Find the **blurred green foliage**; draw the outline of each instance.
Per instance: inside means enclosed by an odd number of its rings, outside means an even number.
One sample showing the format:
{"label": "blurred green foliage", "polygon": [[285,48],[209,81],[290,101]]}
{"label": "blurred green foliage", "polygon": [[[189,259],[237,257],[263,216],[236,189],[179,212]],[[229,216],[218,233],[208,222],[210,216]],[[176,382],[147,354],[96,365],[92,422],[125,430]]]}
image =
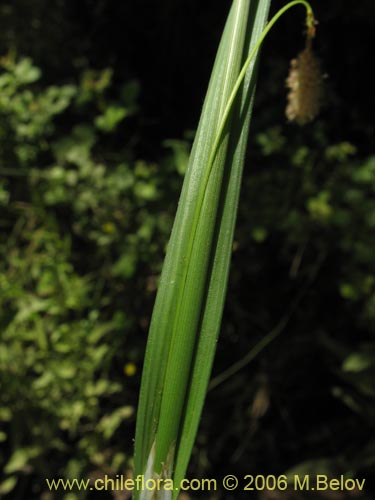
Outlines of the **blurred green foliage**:
{"label": "blurred green foliage", "polygon": [[[110,71],[86,72],[77,84],[44,87],[36,84],[41,79],[41,71],[28,59],[16,60],[10,55],[2,59],[0,128],[2,189],[0,295],[1,324],[0,366],[2,386],[0,419],[4,425],[0,438],[4,445],[1,459],[5,476],[0,486],[1,493],[13,491],[18,476],[54,477],[58,472],[69,477],[81,477],[87,470],[88,464],[115,473],[124,468],[132,453],[132,440],[119,442],[116,431],[125,422],[133,423],[136,394],[133,382],[129,398],[126,363],[140,366],[145,332],[164,246],[171,226],[173,212],[162,207],[168,188],[178,188],[180,180],[170,156],[166,155],[162,171],[159,165],[132,158],[131,149],[125,144],[125,153],[118,152],[111,162],[104,158],[107,135],[113,133],[124,119],[135,112],[139,85],[134,81],[124,85],[118,105],[107,103],[105,93],[111,82]],[[58,119],[68,115],[69,127],[62,126]]]}
{"label": "blurred green foliage", "polygon": [[[0,495],[10,499],[63,498],[64,494],[46,497],[45,478],[124,473],[131,465],[135,413],[149,317],[193,135],[185,132],[195,123],[227,5],[216,9],[209,38],[203,26],[212,13],[194,1],[184,6],[198,38],[203,31],[209,49],[186,50],[186,23],[169,1],[154,14],[155,30],[144,24],[137,28],[147,48],[134,44],[134,29],[146,5],[97,0],[81,2],[34,2],[18,1],[23,17],[6,1],[0,7],[0,134],[0,466]],[[348,100],[354,84],[337,60],[337,52],[324,32],[336,20],[363,24],[372,7],[370,2],[348,14],[337,0],[318,16],[321,22],[323,63],[330,68],[326,108],[317,122],[302,129],[284,123],[282,107],[289,46],[285,38],[264,52],[250,141],[249,166],[245,171],[227,303],[214,371],[214,379],[244,357],[277,325],[280,334],[254,359],[210,391],[190,471],[192,477],[221,477],[227,474],[276,474],[294,470],[367,475],[374,465],[374,354],[371,337],[375,318],[374,276],[375,220],[375,159],[369,138],[373,130],[359,96]],[[359,43],[341,36],[349,69],[357,60]],[[151,58],[153,46],[170,50]],[[294,36],[300,28],[293,19],[288,27]],[[295,38],[291,37],[292,57],[297,52]],[[77,492],[65,498],[86,498]],[[112,43],[102,44],[104,32]],[[140,64],[147,54],[148,65]]]}

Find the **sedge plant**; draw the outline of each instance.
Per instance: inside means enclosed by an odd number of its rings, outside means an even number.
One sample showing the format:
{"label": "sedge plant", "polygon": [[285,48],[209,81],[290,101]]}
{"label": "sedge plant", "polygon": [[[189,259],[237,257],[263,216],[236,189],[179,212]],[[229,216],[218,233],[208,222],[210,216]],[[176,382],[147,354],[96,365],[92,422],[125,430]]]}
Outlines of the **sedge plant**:
{"label": "sedge plant", "polygon": [[310,41],[314,34],[314,20],[312,10],[308,2],[301,0],[292,1],[284,7],[266,24],[271,0],[234,0],[221,39],[191,154],[163,267],[151,321],[143,370],[136,425],[134,475],[138,480],[134,500],[176,500],[180,483],[185,476],[198,427],[210,376],[221,320],[229,271],[235,223],[257,73],[260,46],[277,20],[293,6],[301,4],[307,11],[307,37]]}

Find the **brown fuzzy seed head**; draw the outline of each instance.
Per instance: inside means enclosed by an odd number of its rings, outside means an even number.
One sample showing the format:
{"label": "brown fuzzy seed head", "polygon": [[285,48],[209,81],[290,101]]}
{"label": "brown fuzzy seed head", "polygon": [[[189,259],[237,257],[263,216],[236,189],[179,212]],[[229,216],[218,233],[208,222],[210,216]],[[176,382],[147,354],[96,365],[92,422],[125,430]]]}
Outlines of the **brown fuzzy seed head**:
{"label": "brown fuzzy seed head", "polygon": [[286,109],[287,120],[296,122],[300,125],[310,122],[316,117],[320,109],[322,94],[322,79],[319,60],[314,55],[309,45],[294,59],[290,62],[290,71],[286,82],[289,92],[287,97],[288,101]]}

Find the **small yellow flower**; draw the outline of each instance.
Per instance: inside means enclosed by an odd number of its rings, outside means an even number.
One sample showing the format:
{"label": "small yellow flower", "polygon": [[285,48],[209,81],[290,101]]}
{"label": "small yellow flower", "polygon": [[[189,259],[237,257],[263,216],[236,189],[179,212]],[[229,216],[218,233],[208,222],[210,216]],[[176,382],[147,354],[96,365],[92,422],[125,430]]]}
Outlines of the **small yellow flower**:
{"label": "small yellow flower", "polygon": [[102,225],[102,229],[105,233],[109,234],[113,234],[116,230],[116,225],[111,222],[107,222]]}
{"label": "small yellow flower", "polygon": [[124,368],[124,372],[126,376],[130,377],[134,376],[137,371],[137,368],[135,364],[131,362],[129,362],[125,364]]}

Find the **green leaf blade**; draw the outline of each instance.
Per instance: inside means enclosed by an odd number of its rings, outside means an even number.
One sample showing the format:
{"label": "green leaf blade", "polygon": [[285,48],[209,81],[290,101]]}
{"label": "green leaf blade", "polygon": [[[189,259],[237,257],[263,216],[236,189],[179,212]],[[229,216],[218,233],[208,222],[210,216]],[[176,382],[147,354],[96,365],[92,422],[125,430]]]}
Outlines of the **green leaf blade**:
{"label": "green leaf blade", "polygon": [[135,475],[144,474],[148,463],[155,474],[165,473],[162,464],[167,467],[167,477],[172,474],[174,449],[177,445],[176,477],[183,477],[192,448],[207,387],[220,324],[229,267],[235,219],[250,116],[250,107],[255,84],[254,64],[250,66],[242,88],[241,103],[226,123],[212,165],[210,161],[227,103],[247,54],[264,25],[270,1],[234,0],[218,52],[185,179],[163,270],[151,323],[144,368],[137,423],[135,465]]}

